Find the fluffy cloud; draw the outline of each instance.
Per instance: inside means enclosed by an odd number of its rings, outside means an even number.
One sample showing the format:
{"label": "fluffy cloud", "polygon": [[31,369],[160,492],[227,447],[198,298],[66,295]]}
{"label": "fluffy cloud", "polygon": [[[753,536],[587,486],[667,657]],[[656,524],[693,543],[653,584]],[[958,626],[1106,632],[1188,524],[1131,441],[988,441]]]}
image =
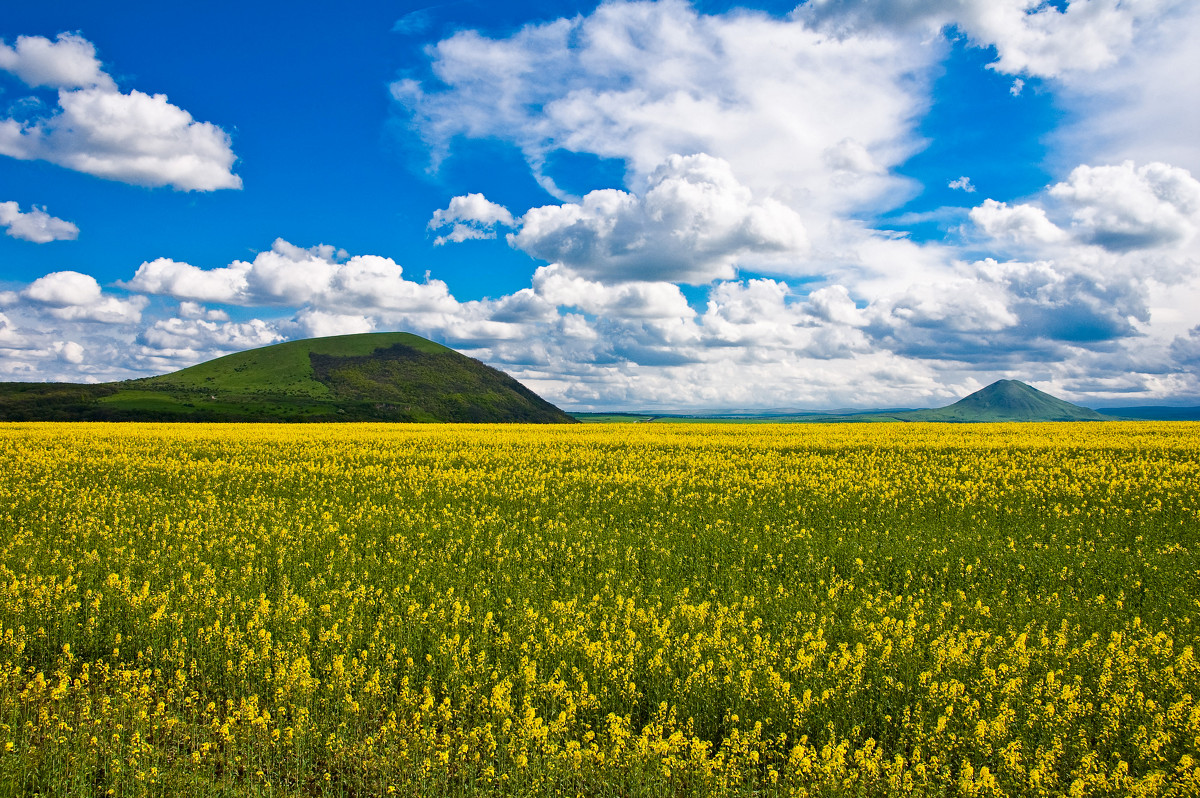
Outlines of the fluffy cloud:
{"label": "fluffy cloud", "polygon": [[1190,241],[1195,235],[1200,217],[1200,185],[1187,170],[1156,162],[1136,167],[1131,160],[1116,166],[1080,166],[1073,170],[1067,180],[1052,187],[1048,193],[1071,208],[1074,231],[1082,240],[1116,251],[1172,246]]}
{"label": "fluffy cloud", "polygon": [[[528,336],[526,350],[480,335],[477,353],[537,374],[552,396],[662,398],[672,392],[700,404],[708,395],[705,380],[757,380],[759,404],[776,394],[757,364],[776,363],[782,392],[804,397],[798,374],[820,374],[830,384],[864,384],[865,376],[911,395],[936,395],[938,383],[980,388],[970,370],[984,368],[1022,378],[1022,364],[1062,375],[1079,362],[1100,370],[1099,353],[1136,359],[1155,324],[1179,310],[1195,275],[1187,176],[1155,165],[1094,174],[1083,167],[1031,200],[985,200],[970,212],[963,239],[921,243],[869,227],[872,215],[913,195],[894,168],[922,146],[916,124],[930,100],[929,81],[948,44],[942,28],[953,27],[980,47],[995,47],[994,70],[1020,78],[1066,91],[1090,76],[1103,84],[1181,9],[1179,2],[1090,0],[1055,5],[1032,0],[841,3],[814,1],[782,20],[751,12],[708,16],[681,2],[606,2],[588,15],[527,27],[500,39],[463,31],[431,48],[435,81],[398,80],[391,89],[438,160],[457,136],[506,140],[522,150],[536,178],[564,204],[533,209],[514,221],[509,243],[546,263],[532,281],[535,298],[554,307],[556,321],[523,321],[505,334]],[[557,151],[588,153],[626,163],[625,186],[571,198],[555,184],[552,171]],[[507,223],[477,195],[478,213],[447,207],[434,223],[446,240],[490,236]],[[810,243],[745,234],[733,219],[776,202]],[[687,175],[678,166],[688,153],[708,153],[729,180]],[[704,313],[696,313],[673,283],[711,283]],[[781,279],[730,281],[744,265],[763,274],[804,277],[807,296]],[[465,304],[473,330],[488,330],[490,307]],[[547,362],[570,378],[546,377]],[[969,193],[970,180],[958,179],[950,185]],[[1116,199],[1131,190],[1129,208]],[[842,391],[849,404],[866,400]]]}
{"label": "fluffy cloud", "polygon": [[695,315],[678,286],[669,282],[628,282],[612,286],[588,280],[557,265],[539,268],[532,279],[536,295],[552,305],[578,308],[589,314],[619,319],[686,319]]}
{"label": "fluffy cloud", "polygon": [[[630,188],[640,192],[670,155],[703,152],[722,159],[755,195],[778,200],[820,219],[832,211],[884,204],[910,189],[906,182],[887,173],[921,145],[914,124],[927,102],[924,87],[938,50],[872,34],[835,38],[813,29],[801,21],[778,20],[756,12],[704,16],[680,0],[657,2],[607,2],[589,15],[526,27],[506,39],[490,39],[470,30],[459,33],[433,47],[435,84],[400,80],[392,85],[393,98],[411,115],[414,131],[428,142],[438,160],[458,135],[511,141],[523,151],[539,181],[554,195],[569,200],[548,171],[548,158],[555,150],[592,153],[626,162]],[[837,106],[836,115],[820,110]]]}
{"label": "fluffy cloud", "polygon": [[[490,39],[468,30],[433,48],[435,82],[398,81],[392,94],[412,115],[415,128],[442,157],[455,136],[504,139],[522,149],[536,177],[565,203],[531,210],[514,222],[511,244],[548,263],[534,279],[534,294],[559,309],[581,312],[570,324],[593,343],[585,355],[572,349],[574,390],[595,392],[601,367],[614,396],[622,389],[655,396],[657,379],[637,369],[662,354],[663,341],[672,341],[678,358],[669,377],[695,387],[678,369],[704,369],[711,376],[762,357],[861,382],[849,364],[878,366],[882,383],[926,386],[955,379],[934,376],[969,363],[1057,362],[1134,338],[1145,324],[1149,286],[1133,262],[1095,246],[1067,198],[1046,194],[1040,202],[985,202],[970,215],[986,250],[1011,251],[1017,260],[975,261],[951,244],[922,244],[871,230],[857,219],[905,200],[909,187],[891,171],[921,145],[915,126],[928,101],[928,79],[945,45],[925,46],[932,32],[955,23],[979,44],[997,46],[999,72],[1062,79],[1083,72],[1098,74],[1127,56],[1138,25],[1159,19],[1151,8],[1079,3],[1067,8],[1009,2],[806,4],[787,21],[753,13],[705,15],[682,3],[609,2],[583,17],[527,27],[506,38]],[[548,172],[556,149],[620,159],[627,165],[627,187],[567,199]],[[744,233],[733,220],[775,201],[812,243]],[[439,217],[448,239],[490,235],[506,221],[447,210]],[[780,280],[727,282],[740,266],[818,280],[803,297]],[[701,152],[727,168],[728,181],[682,174],[679,154]],[[698,316],[670,284],[712,282],[706,311]],[[538,338],[539,361],[554,361],[554,343]],[[518,362],[513,350],[480,344],[482,351]],[[813,110],[834,105],[844,112],[824,116]],[[763,264],[773,249],[780,262]]]}
{"label": "fluffy cloud", "polygon": [[992,259],[959,264],[955,278],[935,283],[921,283],[872,303],[863,312],[871,320],[866,329],[876,346],[903,356],[926,361],[955,361],[973,369],[1028,366],[1079,361],[1088,352],[1114,353],[1137,342],[1150,316],[1146,281],[1134,276],[1114,276],[1068,257],[1058,261],[999,261]]}
{"label": "fluffy cloud", "polygon": [[[744,282],[726,282],[714,286],[708,297],[706,310],[702,318],[702,335],[710,347],[733,348],[741,359],[762,354],[773,357],[804,355],[823,359],[833,351],[830,347],[831,339],[824,340],[814,347],[818,326],[809,315],[809,308],[794,295],[786,283],[768,279],[755,279]],[[827,325],[831,330],[841,324]]]}
{"label": "fluffy cloud", "polygon": [[[1089,373],[1088,381],[1075,377],[1061,384],[1086,393],[1085,385],[1108,386],[1103,375],[1119,369],[1144,392],[1197,391],[1196,380],[1178,378],[1183,363],[1168,356],[1182,329],[1194,324],[1196,303],[1200,300],[1200,260],[1195,249],[1197,224],[1200,220],[1200,185],[1186,170],[1158,162],[1138,166],[1130,162],[1117,165],[1081,166],[1028,202],[1012,204],[988,200],[968,213],[975,229],[987,238],[982,242],[968,240],[969,250],[995,253],[975,261],[954,261],[949,273],[875,291],[863,312],[871,319],[866,329],[876,346],[913,359],[954,361],[977,368],[1050,368],[1063,375]],[[961,257],[963,249],[949,251]]]}
{"label": "fluffy cloud", "polygon": [[52,349],[61,361],[68,364],[77,365],[83,363],[85,351],[84,347],[78,343],[73,341],[57,341],[52,345]]}
{"label": "fluffy cloud", "polygon": [[[509,243],[536,258],[561,264],[580,275],[603,282],[654,281],[701,283],[734,276],[738,262],[764,262],[780,256],[800,256],[808,246],[803,224],[796,213],[772,198],[756,201],[748,188],[737,181],[728,162],[699,153],[691,156],[672,155],[650,175],[646,192],[641,196],[614,189],[592,191],[579,202],[533,208],[515,222],[504,209],[475,194],[469,198],[473,205],[474,221],[519,228],[508,236]],[[430,225],[448,224],[465,216],[453,203],[448,211],[438,211]]]}
{"label": "fluffy cloud", "polygon": [[157,350],[182,350],[197,353],[216,351],[235,351],[260,347],[283,340],[284,336],[272,325],[262,320],[256,319],[243,323],[219,322],[202,319],[169,318],[156,321],[138,335],[139,343]]}
{"label": "fluffy cloud", "polygon": [[1088,353],[1129,353],[1130,369],[1171,369],[1164,355],[1174,333],[1193,316],[1200,276],[1200,259],[1193,248],[1200,216],[1200,185],[1186,170],[1156,162],[1138,167],[1128,161],[1120,165],[1080,166],[1033,201],[1011,205],[989,199],[969,212],[970,218],[995,252],[1024,253],[1032,258],[989,257],[955,266],[956,277],[948,282],[919,282],[908,290],[877,297],[871,308],[873,337],[893,351],[915,357],[956,359],[965,363],[1010,362],[1088,362],[1098,369],[1106,368]]}
{"label": "fluffy cloud", "polygon": [[237,288],[239,292],[223,301],[250,304],[298,305],[306,302],[327,290],[339,268],[339,255],[330,246],[319,246],[306,249],[295,246],[281,239],[276,239],[270,251],[259,253],[251,263],[237,262],[226,268],[231,271],[242,271],[245,282]]}
{"label": "fluffy cloud", "polygon": [[36,243],[46,243],[58,240],[73,240],[77,238],[79,230],[75,224],[52,216],[43,208],[34,207],[28,212],[21,212],[18,203],[12,201],[0,202],[0,227],[6,228],[6,233],[11,237]]}
{"label": "fluffy cloud", "polygon": [[[1065,395],[1087,397],[1078,374],[1103,374],[1117,362],[1128,363],[1128,375],[1147,392],[1197,390],[1200,382],[1182,375],[1164,354],[1170,336],[1155,349],[1147,344],[1151,320],[1195,317],[1186,310],[1198,265],[1188,259],[1187,239],[1160,233],[1183,228],[1153,221],[1190,219],[1191,177],[1161,163],[1139,168],[1128,164],[1117,167],[1086,167],[1047,189],[1039,200],[1011,205],[987,200],[969,215],[989,244],[1042,257],[964,261],[961,249],[877,236],[857,245],[859,261],[835,282],[835,271],[805,297],[781,280],[716,281],[708,290],[707,309],[699,315],[671,281],[610,282],[583,274],[554,252],[555,265],[540,267],[533,280],[533,297],[556,308],[556,322],[532,318],[514,333],[526,336],[526,349],[479,338],[475,354],[536,375],[541,389],[568,402],[666,402],[674,379],[678,403],[718,405],[709,379],[767,380],[761,364],[773,363],[783,385],[755,383],[758,394],[741,392],[738,385],[721,384],[725,405],[797,407],[812,388],[798,388],[799,375],[823,370],[833,386],[826,400],[861,406],[868,399],[843,390],[869,373],[917,404],[949,399],[939,381],[959,394],[983,386],[971,373],[1029,379],[1031,367],[1056,377]],[[1094,231],[1130,226],[1129,218],[1160,234],[1144,237],[1135,249],[1116,248],[1111,240],[1098,241]],[[1127,193],[1131,198],[1118,221],[1109,218],[1110,200]],[[1163,258],[1179,267],[1170,272],[1155,265]],[[577,335],[567,342],[567,317]],[[554,363],[557,377],[547,375],[544,364]]]}
{"label": "fluffy cloud", "polygon": [[1200,148],[1195,147],[1195,131],[1200,128],[1200,49],[1196,45],[1196,31],[1200,29],[1200,4],[1183,0],[1157,3],[1124,3],[1125,7],[1160,8],[1159,16],[1136,25],[1134,43],[1113,66],[1093,73],[1067,73],[1056,84],[1056,100],[1067,112],[1064,127],[1053,134],[1050,142],[1061,155],[1057,160],[1061,168],[1069,168],[1078,162],[1119,163],[1130,158],[1140,163],[1162,160],[1200,175]]}
{"label": "fluffy cloud", "polygon": [[466,240],[495,238],[497,225],[512,228],[515,224],[512,214],[503,206],[489,201],[481,194],[475,193],[452,198],[447,208],[435,211],[428,225],[431,231],[448,227],[452,228],[448,234],[437,237],[434,243],[438,247],[448,242],[460,243]]}
{"label": "fluffy cloud", "polygon": [[296,306],[313,303],[329,308],[356,309],[368,308],[393,311],[436,312],[455,306],[445,283],[436,280],[418,283],[404,279],[402,267],[389,258],[370,255],[352,257],[329,246],[320,246],[304,249],[277,238],[270,250],[257,254],[253,261],[235,261],[229,266],[206,270],[186,263],[163,258],[142,264],[124,287],[136,292],[169,296],[184,300],[251,306]]}
{"label": "fluffy cloud", "polygon": [[327,294],[334,304],[345,307],[372,308],[409,312],[430,312],[449,309],[455,304],[445,283],[435,280],[419,283],[403,279],[401,267],[389,258],[368,255],[354,257],[339,266],[332,279]]}
{"label": "fluffy cloud", "polygon": [[1007,303],[1010,311],[1021,319],[1020,326],[1005,346],[1020,347],[1019,339],[1043,339],[1082,345],[1111,341],[1136,334],[1135,323],[1149,321],[1145,285],[1138,279],[1115,279],[1071,261],[1003,262],[988,259],[973,265],[986,284],[1002,288],[1010,297]]}
{"label": "fluffy cloud", "polygon": [[134,296],[124,299],[105,294],[96,280],[89,275],[73,271],[63,271],[48,274],[36,280],[19,294],[20,298],[43,306],[52,317],[63,320],[98,322],[109,324],[134,324],[141,320],[141,313],[149,301],[143,296]]}
{"label": "fluffy cloud", "polygon": [[19,37],[14,48],[0,42],[0,65],[31,87],[47,86],[58,89],[58,107],[53,114],[24,121],[11,118],[0,120],[0,154],[24,160],[40,159],[98,177],[147,186],[170,186],[180,190],[210,190],[241,187],[241,179],[231,171],[235,160],[228,135],[214,124],[195,121],[188,112],[170,103],[164,94],[122,93],[96,60],[94,47],[76,34],[64,34],[53,41],[40,37]]}
{"label": "fluffy cloud", "polygon": [[[1010,309],[1010,298],[1001,281],[984,281],[966,275],[934,285],[916,285],[903,293],[872,305],[869,310],[872,317],[871,333],[881,339],[896,338],[898,349],[907,349],[911,342],[901,340],[914,331],[932,332],[932,338],[946,343],[962,335],[979,336],[998,332],[1016,325],[1020,320]],[[947,345],[944,354],[922,353],[924,357],[961,356]],[[975,349],[987,349],[987,341],[975,339]],[[923,342],[927,336],[922,332],[915,337]]]}
{"label": "fluffy cloud", "polygon": [[237,260],[229,267],[205,270],[187,263],[175,261],[168,258],[159,258],[142,264],[132,279],[124,285],[131,290],[207,302],[236,303],[247,291],[246,273],[251,265]]}
{"label": "fluffy cloud", "polygon": [[[1045,208],[1027,203],[1012,206],[989,199],[969,212],[970,218],[979,229],[993,239],[1031,246],[1070,243],[1096,246],[1111,253],[1120,254],[1142,251],[1180,251],[1195,239],[1200,220],[1200,184],[1187,170],[1158,162],[1137,166],[1129,160],[1121,165],[1077,166],[1065,180],[1050,187],[1046,192],[1046,199],[1062,220],[1058,225],[1050,219]],[[1074,257],[1095,260],[1095,255],[1082,256],[1077,252]]]}
{"label": "fluffy cloud", "polygon": [[[376,279],[384,289],[396,288],[399,267],[375,255],[348,257],[328,246],[306,250],[279,243],[271,252],[301,263],[314,259],[337,266],[326,287],[298,306],[270,304],[236,322],[192,300],[182,301],[173,316],[153,318],[140,325],[94,325],[73,309],[95,309],[111,299],[86,275],[56,272],[10,295],[0,329],[0,347],[9,346],[0,371],[10,375],[124,376],[164,372],[232,351],[294,337],[393,329],[410,330],[444,342],[507,370],[552,400],[578,407],[715,408],[785,408],[939,403],[981,385],[972,375],[1028,377],[1028,363],[1039,363],[1039,373],[1066,375],[1089,361],[1089,352],[1161,370],[1162,378],[1136,377],[1153,390],[1182,386],[1171,366],[1127,344],[1150,313],[1140,283],[1091,277],[1086,265],[1070,269],[1051,261],[982,261],[958,265],[953,275],[887,290],[868,300],[843,284],[828,284],[803,295],[779,279],[716,282],[708,288],[703,312],[696,311],[674,282],[634,281],[612,284],[588,279],[558,263],[538,268],[529,287],[496,299],[460,303],[447,293],[423,304],[369,293]],[[81,363],[71,363],[72,351],[53,347],[70,340],[87,350]],[[1176,349],[1189,351],[1186,335]]]}
{"label": "fluffy cloud", "polygon": [[[304,249],[277,238],[270,250],[258,253],[252,261],[235,261],[227,266],[207,270],[182,262],[162,258],[142,264],[124,287],[131,291],[180,299],[177,318],[158,321],[138,338],[143,349],[139,366],[165,369],[195,362],[201,354],[217,354],[292,337],[322,336],[402,328],[446,340],[478,340],[486,343],[497,337],[512,339],[513,333],[498,334],[506,325],[491,322],[489,313],[503,314],[506,302],[458,303],[441,280],[416,282],[404,279],[402,267],[389,258],[373,255],[354,255],[325,244]],[[202,302],[244,306],[277,316],[281,310],[290,317],[230,323],[227,311],[205,307]]]}
{"label": "fluffy cloud", "polygon": [[23,293],[28,299],[58,308],[93,304],[101,300],[102,291],[98,282],[89,275],[73,271],[64,271],[49,274],[35,280]]}
{"label": "fluffy cloud", "polygon": [[182,301],[179,306],[178,317],[182,319],[199,320],[216,322],[229,321],[229,315],[225,310],[208,308],[199,303],[188,301]]}
{"label": "fluffy cloud", "polygon": [[319,337],[370,332],[375,328],[373,322],[365,316],[360,314],[340,314],[305,308],[297,316],[297,322],[307,336]]}
{"label": "fluffy cloud", "polygon": [[75,89],[98,87],[116,91],[116,87],[110,76],[106,74],[97,58],[94,45],[76,33],[60,33],[54,41],[38,36],[19,36],[13,47],[0,40],[0,68],[13,74],[30,87],[48,87],[58,89]]}
{"label": "fluffy cloud", "polygon": [[17,349],[26,347],[26,338],[20,332],[6,314],[0,312],[0,349]]}
{"label": "fluffy cloud", "polygon": [[863,314],[845,286],[835,284],[813,291],[807,298],[806,309],[809,314],[817,319],[847,326],[863,326],[865,322]]}
{"label": "fluffy cloud", "polygon": [[1066,240],[1067,234],[1048,219],[1044,209],[1030,204],[1018,204],[1011,207],[1006,203],[988,199],[983,204],[972,209],[969,214],[970,220],[991,238],[1011,241],[1020,244],[1047,244],[1060,242]]}
{"label": "fluffy cloud", "polygon": [[980,47],[996,47],[997,58],[991,67],[1004,73],[1054,77],[1070,71],[1090,72],[1116,63],[1132,46],[1137,28],[1158,19],[1175,3],[1167,0],[1069,0],[1064,7],[1041,0],[938,0],[916,3],[905,0],[812,0],[797,10],[797,15],[817,26],[844,34],[866,30],[907,28],[935,32],[954,25]]}

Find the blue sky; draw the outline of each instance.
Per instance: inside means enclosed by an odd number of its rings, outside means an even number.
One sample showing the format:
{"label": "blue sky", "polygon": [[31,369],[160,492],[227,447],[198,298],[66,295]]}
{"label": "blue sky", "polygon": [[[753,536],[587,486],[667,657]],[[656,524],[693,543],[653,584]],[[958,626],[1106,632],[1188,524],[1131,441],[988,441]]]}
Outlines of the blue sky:
{"label": "blue sky", "polygon": [[1067,398],[1096,405],[1200,401],[1200,147],[1200,9],[1185,0],[936,0],[811,0],[807,3],[541,2],[493,4],[465,0],[445,3],[209,3],[191,10],[167,4],[26,3],[0,18],[0,379],[98,381],[161,373],[240,349],[311,335],[399,329],[421,333],[505,370],[567,409],[781,409],[940,404],[999,378],[1019,378]]}

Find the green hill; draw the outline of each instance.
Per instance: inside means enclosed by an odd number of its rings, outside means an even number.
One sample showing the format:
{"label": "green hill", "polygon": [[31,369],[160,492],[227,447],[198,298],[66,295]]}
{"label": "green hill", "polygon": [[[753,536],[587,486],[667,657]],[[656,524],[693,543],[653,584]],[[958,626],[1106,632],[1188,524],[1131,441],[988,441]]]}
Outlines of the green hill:
{"label": "green hill", "polygon": [[1099,421],[1115,419],[1090,409],[1064,401],[1017,380],[1000,380],[948,406],[934,409],[889,411],[873,411],[843,415],[820,415],[805,420],[825,422],[936,422],[959,423],[1004,422]]}
{"label": "green hill", "polygon": [[[584,422],[601,421],[656,422],[771,423],[875,423],[920,422],[972,423],[983,422],[1101,421],[1136,417],[1105,414],[1061,400],[1017,380],[1000,380],[944,408],[915,410],[891,409],[852,411],[780,413],[776,412],[697,415],[641,413],[575,413],[575,417]],[[1190,412],[1199,408],[1147,408],[1133,408],[1142,412],[1141,418],[1191,418]]]}
{"label": "green hill", "polygon": [[575,423],[573,419],[502,372],[427,339],[407,333],[370,333],[293,341],[230,355],[162,376],[98,385],[0,383],[0,420],[305,421],[413,421]]}
{"label": "green hill", "polygon": [[1098,421],[1110,419],[1096,411],[1061,400],[1017,380],[1000,380],[946,407],[937,409],[912,411],[895,414],[899,418],[908,421],[980,422],[1038,421]]}

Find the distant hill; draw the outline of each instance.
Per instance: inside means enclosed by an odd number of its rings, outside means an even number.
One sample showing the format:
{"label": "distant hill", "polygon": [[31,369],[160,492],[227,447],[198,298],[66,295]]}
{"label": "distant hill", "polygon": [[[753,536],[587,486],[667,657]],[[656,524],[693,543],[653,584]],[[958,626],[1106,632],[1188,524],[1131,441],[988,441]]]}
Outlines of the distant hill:
{"label": "distant hill", "polygon": [[[575,413],[581,421],[687,422],[762,423],[850,423],[935,422],[966,423],[989,422],[1094,421],[1117,420],[1116,416],[1108,415],[1061,400],[1017,380],[1000,380],[944,408],[913,410],[875,410],[836,412],[755,413],[751,412],[702,415],[635,413]],[[1185,418],[1181,415],[1153,416],[1149,414],[1154,408],[1135,408],[1146,414],[1140,418]]]}
{"label": "distant hill", "polygon": [[17,383],[0,384],[0,420],[272,421],[399,421],[575,423],[573,419],[504,373],[429,340],[407,333],[369,333],[292,341],[230,355],[162,376],[96,385]]}
{"label": "distant hill", "polygon": [[1017,380],[1000,380],[946,407],[929,410],[920,410],[897,414],[902,420],[917,421],[969,422],[1048,421],[1100,421],[1113,419],[1096,411],[1061,400]]}

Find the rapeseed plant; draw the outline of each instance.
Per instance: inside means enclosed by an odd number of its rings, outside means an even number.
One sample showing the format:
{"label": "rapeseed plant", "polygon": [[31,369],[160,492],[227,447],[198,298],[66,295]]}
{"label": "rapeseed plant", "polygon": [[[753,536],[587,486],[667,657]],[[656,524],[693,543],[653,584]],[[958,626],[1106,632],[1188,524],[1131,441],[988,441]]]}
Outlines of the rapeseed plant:
{"label": "rapeseed plant", "polygon": [[568,428],[482,426],[0,425],[0,793],[16,795],[1008,795],[1200,795],[1200,669],[1195,657],[1200,596],[1200,440],[1189,423],[1108,423],[1080,425],[622,425]]}

